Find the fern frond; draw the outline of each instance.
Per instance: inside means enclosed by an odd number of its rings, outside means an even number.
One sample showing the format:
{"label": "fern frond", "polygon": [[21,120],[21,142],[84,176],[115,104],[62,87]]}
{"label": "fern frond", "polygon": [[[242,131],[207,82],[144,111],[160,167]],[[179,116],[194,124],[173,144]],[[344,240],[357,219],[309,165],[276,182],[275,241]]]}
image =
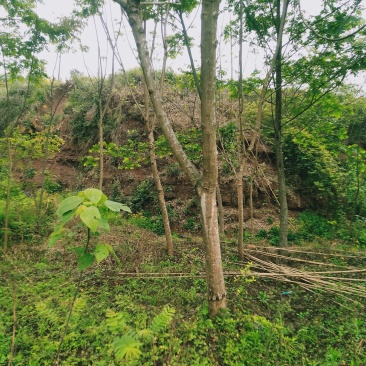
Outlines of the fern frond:
{"label": "fern frond", "polygon": [[49,307],[47,303],[43,302],[39,302],[35,304],[35,307],[39,315],[45,319],[50,323],[53,325],[58,325],[61,321],[60,317],[53,309]]}
{"label": "fern frond", "polygon": [[80,297],[75,300],[73,308],[73,313],[76,314],[76,313],[78,314],[83,311],[87,304],[87,300],[84,298]]}
{"label": "fern frond", "polygon": [[113,347],[115,355],[117,361],[128,360],[136,360],[140,357],[141,353],[141,344],[133,335],[127,334],[119,338],[115,338],[113,342]]}
{"label": "fern frond", "polygon": [[147,329],[151,331],[153,333],[152,334],[156,335],[164,330],[167,326],[172,320],[174,316],[176,310],[172,307],[166,306],[162,309],[161,313],[156,316],[155,317],[150,325]]}
{"label": "fern frond", "polygon": [[125,314],[124,314],[120,312],[115,312],[111,309],[107,309],[106,311],[106,315],[107,319],[106,320],[106,324],[110,331],[114,334],[125,332],[127,328],[128,328],[126,323]]}
{"label": "fern frond", "polygon": [[138,332],[137,331],[137,336],[140,338],[151,340],[152,338],[153,340],[154,334],[151,329],[146,328],[148,329],[143,329]]}

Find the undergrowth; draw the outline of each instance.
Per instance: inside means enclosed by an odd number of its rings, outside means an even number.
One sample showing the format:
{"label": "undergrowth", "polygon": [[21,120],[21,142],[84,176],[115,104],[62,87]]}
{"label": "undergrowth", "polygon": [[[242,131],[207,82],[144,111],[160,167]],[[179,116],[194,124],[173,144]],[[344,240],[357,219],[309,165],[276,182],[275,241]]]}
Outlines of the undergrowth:
{"label": "undergrowth", "polygon": [[[215,365],[219,366],[254,365],[366,365],[366,315],[360,305],[332,296],[306,292],[297,286],[264,279],[250,280],[239,275],[226,278],[230,309],[213,321],[209,318],[206,303],[205,278],[198,276],[203,270],[203,252],[196,243],[182,239],[177,250],[179,254],[172,258],[164,257],[151,259],[148,255],[139,267],[139,273],[135,275],[119,273],[110,261],[84,273],[79,295],[75,303],[68,330],[60,352],[61,365]],[[12,337],[14,304],[17,318],[13,365],[53,365],[56,354],[76,285],[78,275],[69,254],[59,251],[46,252],[39,248],[22,248],[21,252],[11,253],[1,261],[0,302],[0,364],[7,364]],[[126,268],[129,247],[117,245],[115,249]],[[188,272],[188,277],[170,277],[168,272]],[[143,277],[143,272],[157,272],[154,278]],[[235,265],[225,262],[225,270],[236,269]],[[136,242],[129,242],[132,246],[137,245],[137,229],[133,229]],[[145,252],[153,244],[145,242]],[[15,303],[10,300],[14,294]]]}

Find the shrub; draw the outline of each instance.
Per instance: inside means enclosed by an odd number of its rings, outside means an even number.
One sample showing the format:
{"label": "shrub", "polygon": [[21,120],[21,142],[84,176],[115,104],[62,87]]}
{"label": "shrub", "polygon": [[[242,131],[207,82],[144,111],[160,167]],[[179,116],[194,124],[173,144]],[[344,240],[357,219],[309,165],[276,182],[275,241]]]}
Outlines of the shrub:
{"label": "shrub", "polygon": [[45,179],[44,186],[44,190],[48,193],[54,193],[61,192],[62,190],[62,186],[60,182],[59,181],[57,182],[54,181],[49,177]]}
{"label": "shrub", "polygon": [[167,175],[170,177],[179,177],[181,173],[181,171],[180,167],[178,163],[172,163],[167,166]]}
{"label": "shrub", "polygon": [[[34,204],[34,200],[26,196],[22,191],[17,189],[17,185],[12,188],[12,196],[9,208],[9,238],[14,242],[32,239],[35,233],[38,220],[41,220],[42,225],[38,225],[43,230],[47,230],[53,217],[51,213],[53,209],[53,205],[50,201],[47,208],[47,215],[43,214],[40,218],[35,215],[36,209]],[[4,198],[0,200],[0,239],[2,239],[4,234],[5,220],[5,206],[6,202]]]}
{"label": "shrub", "polygon": [[134,191],[132,196],[130,197],[129,204],[133,212],[138,212],[142,211],[147,208],[155,211],[158,205],[157,195],[154,182],[152,178],[148,178],[143,181],[138,185]]}
{"label": "shrub", "polygon": [[327,239],[331,239],[335,237],[337,233],[335,227],[336,221],[330,221],[323,217],[315,213],[308,211],[304,211],[299,215],[298,220],[301,226],[300,231],[302,235],[306,238],[310,239],[310,240],[317,236],[318,237]]}
{"label": "shrub", "polygon": [[129,221],[139,227],[144,229],[149,230],[158,235],[164,235],[165,231],[162,217],[160,216],[153,216],[148,212],[145,211],[144,213],[140,212],[136,214],[132,214],[129,219]]}

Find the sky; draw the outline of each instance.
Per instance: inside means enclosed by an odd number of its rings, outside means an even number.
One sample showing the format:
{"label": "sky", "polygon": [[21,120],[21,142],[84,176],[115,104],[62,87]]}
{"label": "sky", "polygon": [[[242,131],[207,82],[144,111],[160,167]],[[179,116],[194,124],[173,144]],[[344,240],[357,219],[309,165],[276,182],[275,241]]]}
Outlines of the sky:
{"label": "sky", "polygon": [[[89,19],[88,24],[80,35],[80,41],[82,45],[87,47],[89,51],[81,52],[79,42],[74,42],[72,52],[63,53],[59,59],[52,45],[40,55],[47,61],[47,73],[51,76],[65,80],[69,78],[71,70],[77,70],[86,75],[96,76],[98,72],[98,40],[103,70],[110,74],[112,67],[112,52],[107,40],[107,36],[99,18]],[[103,17],[113,35],[119,29],[118,43],[119,59],[125,70],[138,67],[135,46],[127,21],[121,17],[120,7],[111,0],[107,0],[103,10]],[[37,13],[46,20],[54,21],[61,17],[70,15],[74,5],[73,0],[64,0],[60,1],[50,0],[43,0],[43,4],[37,5]],[[224,41],[223,37],[219,35],[218,42],[218,60],[222,69],[227,73],[227,77],[237,77],[237,66],[232,69],[231,64],[237,65],[237,50],[234,49],[232,58],[230,44]],[[194,38],[194,44],[193,53],[196,65],[200,64],[199,46],[200,30],[200,17],[198,8],[185,20],[189,36]],[[256,69],[263,70],[264,53],[256,52],[247,44],[244,51],[244,75],[248,76]],[[182,55],[173,60],[168,60],[168,66],[176,71],[189,69],[189,59],[184,51]],[[310,15],[316,15],[320,10],[320,0],[301,0],[302,8]],[[161,68],[161,62],[162,54],[157,51],[154,57],[154,65],[157,69]],[[230,19],[220,16],[218,23],[219,29],[223,29],[223,25],[227,23]],[[360,76],[356,80],[352,78],[351,82],[364,84],[364,77]],[[121,64],[116,61],[115,71],[121,70]],[[150,25],[149,31],[153,32],[153,21]],[[156,40],[157,45],[161,44],[161,40]]]}

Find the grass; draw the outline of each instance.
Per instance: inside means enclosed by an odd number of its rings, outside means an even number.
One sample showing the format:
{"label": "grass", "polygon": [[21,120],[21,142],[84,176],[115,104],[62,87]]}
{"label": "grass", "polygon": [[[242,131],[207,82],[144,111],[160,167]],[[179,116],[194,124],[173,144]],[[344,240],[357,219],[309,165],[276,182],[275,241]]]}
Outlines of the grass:
{"label": "grass", "polygon": [[[81,278],[80,289],[66,333],[65,325],[79,276],[76,270],[74,254],[66,248],[71,240],[50,250],[42,244],[13,246],[7,256],[0,259],[0,365],[7,364],[11,346],[14,318],[14,308],[17,319],[12,365],[54,365],[61,337],[65,336],[60,352],[60,365],[215,365],[219,366],[254,365],[366,365],[366,316],[362,305],[342,298],[318,292],[308,292],[294,284],[281,283],[265,278],[252,280],[240,275],[226,277],[230,309],[213,321],[209,318],[206,305],[205,280],[199,274],[205,270],[200,238],[175,238],[176,255],[172,258],[166,257],[163,238],[123,221],[103,238],[113,245],[122,263],[122,271],[117,269],[112,258],[84,273]],[[128,329],[137,332],[146,328],[167,304],[175,309],[173,321],[150,342],[141,341],[141,355],[139,359],[118,361],[113,343],[116,337],[123,337]],[[234,261],[235,244],[225,245],[223,253],[225,271],[233,271],[241,268]],[[123,321],[118,329],[110,330],[107,314],[109,310],[122,315]],[[171,272],[178,273],[186,272],[186,277],[171,276]],[[352,266],[362,266],[362,260],[353,260]],[[82,233],[71,238],[73,243],[82,237]],[[144,273],[157,273],[153,277]],[[333,261],[330,255],[325,261]]]}

